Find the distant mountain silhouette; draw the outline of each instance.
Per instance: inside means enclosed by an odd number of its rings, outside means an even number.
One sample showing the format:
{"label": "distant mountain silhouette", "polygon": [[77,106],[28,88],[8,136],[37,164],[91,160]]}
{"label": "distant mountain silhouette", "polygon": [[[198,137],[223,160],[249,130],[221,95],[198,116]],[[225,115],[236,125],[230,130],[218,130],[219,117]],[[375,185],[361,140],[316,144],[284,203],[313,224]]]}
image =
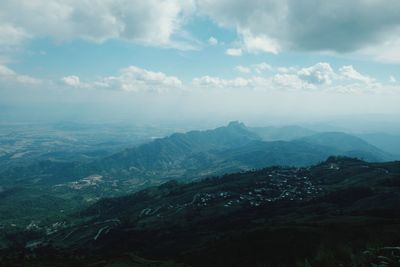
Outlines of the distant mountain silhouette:
{"label": "distant mountain silhouette", "polygon": [[298,126],[292,125],[294,126],[290,126],[274,127],[273,126],[267,127],[253,127],[247,128],[252,131],[261,137],[263,141],[289,141],[312,135],[317,133],[317,132],[309,129]]}
{"label": "distant mountain silhouette", "polygon": [[320,133],[303,138],[299,140],[312,144],[323,146],[333,149],[333,153],[337,155],[342,155],[346,156],[355,157],[368,161],[383,161],[392,160],[391,156],[387,153],[376,147],[368,143],[362,139],[355,136],[340,132],[329,132],[325,133]]}
{"label": "distant mountain silhouette", "polygon": [[[34,180],[46,183],[55,184],[78,180],[90,175],[99,174],[106,178],[123,180],[134,178],[147,179],[150,183],[172,179],[198,179],[206,176],[259,168],[275,165],[296,166],[304,166],[319,163],[331,155],[338,155],[355,157],[370,161],[383,161],[391,158],[388,154],[357,137],[343,133],[319,133],[290,141],[265,141],[252,129],[239,122],[231,122],[227,126],[205,131],[191,131],[187,133],[176,133],[164,138],[157,139],[149,143],[138,146],[89,163],[71,162],[73,163],[43,162],[24,168],[17,168],[1,174],[3,180],[11,181],[16,178],[24,180]],[[289,138],[291,129],[295,131],[290,138],[313,133],[305,129],[296,127],[288,127],[277,130],[274,134],[281,132],[285,139]]]}
{"label": "distant mountain silhouette", "polygon": [[379,148],[392,154],[393,156],[396,160],[400,160],[400,135],[389,134],[385,133],[372,133],[368,134],[358,134],[356,135],[371,144]]}

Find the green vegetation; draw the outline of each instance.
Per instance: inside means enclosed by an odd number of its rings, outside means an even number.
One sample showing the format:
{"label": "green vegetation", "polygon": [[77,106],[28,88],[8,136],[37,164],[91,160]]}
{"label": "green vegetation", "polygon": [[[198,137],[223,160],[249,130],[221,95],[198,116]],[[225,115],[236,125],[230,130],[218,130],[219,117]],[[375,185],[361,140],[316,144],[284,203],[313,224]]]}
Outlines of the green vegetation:
{"label": "green vegetation", "polygon": [[[48,262],[50,256],[78,260],[87,263],[101,262],[102,266],[109,264],[128,264],[120,259],[132,253],[146,258],[159,259],[163,262],[171,259],[193,266],[370,266],[386,258],[394,262],[398,259],[396,247],[400,238],[400,213],[398,207],[400,192],[388,182],[400,179],[400,163],[369,163],[354,159],[339,157],[331,157],[327,161],[312,167],[296,168],[273,167],[260,170],[226,175],[189,183],[169,182],[157,187],[151,187],[131,195],[104,199],[66,218],[67,223],[47,235],[37,229],[4,236],[13,251],[20,251],[24,257],[35,257],[36,261]],[[4,260],[16,254],[4,253]],[[388,247],[395,247],[391,253],[386,253]],[[13,245],[12,240],[21,240]]]}
{"label": "green vegetation", "polygon": [[400,162],[373,163],[343,156],[328,156],[332,154],[353,156],[378,161],[386,159],[388,154],[355,137],[340,133],[322,133],[316,134],[299,129],[298,135],[308,135],[296,140],[267,142],[240,123],[234,122],[227,126],[208,131],[194,131],[184,134],[176,134],[90,161],[42,161],[29,165],[9,168],[0,173],[0,266],[371,266],[387,263],[391,266],[397,266],[400,235],[400,190]]}

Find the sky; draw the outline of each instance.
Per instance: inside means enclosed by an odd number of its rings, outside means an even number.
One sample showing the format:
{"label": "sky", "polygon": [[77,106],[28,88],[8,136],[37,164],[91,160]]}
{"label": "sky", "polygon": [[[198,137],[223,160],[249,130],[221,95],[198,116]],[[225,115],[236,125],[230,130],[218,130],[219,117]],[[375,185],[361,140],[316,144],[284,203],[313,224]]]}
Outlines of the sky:
{"label": "sky", "polygon": [[247,121],[313,120],[341,116],[355,116],[369,114],[395,115],[400,113],[400,0],[334,0],[146,0],[1,0],[0,5],[0,116],[0,121],[22,120],[128,120],[145,122],[205,120],[222,121],[236,119]]}

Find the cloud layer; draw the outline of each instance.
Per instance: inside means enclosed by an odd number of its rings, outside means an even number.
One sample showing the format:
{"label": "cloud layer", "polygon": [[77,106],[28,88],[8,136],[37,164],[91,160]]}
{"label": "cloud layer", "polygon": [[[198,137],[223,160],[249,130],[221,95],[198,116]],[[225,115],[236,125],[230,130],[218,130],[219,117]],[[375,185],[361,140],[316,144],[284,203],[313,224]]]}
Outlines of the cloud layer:
{"label": "cloud layer", "polygon": [[74,88],[103,89],[117,90],[134,92],[147,91],[157,91],[155,92],[167,91],[171,89],[177,89],[182,87],[182,81],[174,76],[169,76],[161,72],[154,72],[134,66],[131,66],[120,70],[119,75],[104,77],[95,81],[87,83],[81,81],[80,77],[74,75],[65,77],[60,80],[66,85]]}
{"label": "cloud layer", "polygon": [[173,46],[172,36],[179,31],[184,20],[192,12],[194,5],[189,1],[169,0],[148,0],[144,1],[134,0],[121,0],[117,1],[111,0],[96,1],[92,0],[33,0],[29,1],[21,0],[2,0],[0,4],[0,38],[0,42],[17,43],[24,39],[31,37],[51,37],[58,41],[67,41],[75,39],[83,39],[98,42],[118,38],[151,45]]}
{"label": "cloud layer", "polygon": [[[108,107],[120,111],[131,110],[128,119],[133,113],[138,119],[143,113],[177,117],[201,113],[207,120],[217,114],[230,114],[234,120],[246,112],[252,115],[285,114],[289,117],[304,110],[309,114],[351,112],[355,110],[361,112],[399,112],[400,76],[391,67],[382,80],[382,72],[377,72],[377,77],[368,76],[349,63],[347,55],[368,61],[372,59],[400,63],[400,2],[396,0],[337,0],[333,1],[311,0],[145,0],[1,0],[0,8],[0,106],[18,103],[22,106],[35,102],[36,106],[32,110],[39,109],[46,100],[51,107],[44,113],[54,112],[66,102],[77,108],[65,107],[65,112],[78,111],[92,102],[93,114],[97,114],[99,107]],[[63,67],[54,71],[46,68],[46,62],[61,58],[50,54],[50,50],[55,47],[48,40],[60,43],[83,40],[93,46],[109,40],[121,40],[147,46],[188,50],[195,48],[204,50],[189,53],[177,51],[155,54],[148,53],[151,58],[148,63],[134,58],[109,68],[115,69],[115,73],[99,76],[94,71],[109,72],[97,62],[89,62],[93,68],[92,73],[75,73],[72,64],[69,73],[61,74]],[[29,46],[31,40],[45,38],[45,46],[49,46],[48,57],[38,61],[30,54],[37,53],[37,42]],[[263,62],[254,64],[259,57],[272,62],[282,62],[285,66],[276,66]],[[190,63],[198,65],[192,69],[179,71],[176,67],[183,66],[187,69]],[[36,78],[25,72],[29,67],[42,78]],[[195,61],[200,53],[205,55],[203,63]],[[172,56],[181,57],[168,68]],[[76,57],[70,59],[79,64],[81,59],[78,52]],[[346,60],[340,60],[331,54],[341,54]],[[316,63],[299,66],[295,65],[311,61]],[[158,70],[140,68],[141,64]],[[60,47],[55,53],[62,53],[64,46]],[[318,59],[322,53],[330,56]],[[261,57],[262,52],[272,56]],[[157,60],[164,61],[158,67]],[[298,59],[292,66],[286,66]]]}
{"label": "cloud layer", "polygon": [[27,75],[22,75],[17,73],[13,70],[4,65],[0,65],[0,86],[3,85],[12,85],[17,84],[21,85],[34,86],[39,85],[43,82],[41,80]]}
{"label": "cloud layer", "polygon": [[400,113],[398,102],[400,94],[400,87],[396,79],[388,79],[387,84],[381,84],[357,71],[354,67],[349,65],[336,68],[325,62],[303,67],[275,67],[264,62],[241,67],[251,72],[240,72],[239,76],[231,78],[204,75],[185,81],[173,75],[132,66],[122,69],[112,76],[106,76],[91,80],[72,75],[61,78],[57,81],[36,79],[19,73],[7,67],[0,65],[0,108],[11,108],[12,121],[16,118],[26,120],[38,119],[71,120],[121,120],[141,122],[160,122],[180,120],[231,120],[235,119],[246,120],[265,118],[278,120],[290,118],[309,119],[313,117],[320,118],[325,116],[376,113]]}
{"label": "cloud layer", "polygon": [[324,1],[306,0],[302,1],[290,0],[258,0],[254,1],[240,0],[235,1],[225,0],[197,0],[198,6],[201,13],[209,17],[223,27],[235,28],[242,39],[240,46],[249,52],[264,52],[277,53],[281,50],[330,51],[341,52],[350,52],[381,45],[393,40],[400,32],[400,2],[396,0],[360,0],[348,1],[344,0],[330,1]]}
{"label": "cloud layer", "polygon": [[[43,0],[2,0],[0,4],[0,48],[18,44],[30,38],[41,37],[51,37],[58,41],[66,41],[76,39],[82,39],[99,42],[111,39],[122,39],[141,43],[146,45],[188,48],[188,43],[178,42],[176,36],[185,36],[185,21],[196,16],[206,16],[222,27],[236,30],[238,39],[231,49],[226,51],[228,55],[239,56],[242,52],[255,53],[277,53],[288,50],[307,51],[333,51],[338,53],[359,51],[381,60],[399,60],[400,36],[400,2],[396,0],[356,0],[352,1],[340,0],[335,1],[295,0],[257,0],[253,1],[241,0],[189,0],[185,1],[173,0],[149,0],[145,1],[133,0],[55,0],[51,1]],[[208,41],[213,45],[219,43],[214,36]]]}
{"label": "cloud layer", "polygon": [[[329,63],[321,62],[305,67],[275,67],[263,62],[247,66],[243,65],[239,65],[233,68],[240,75],[229,79],[221,77],[207,75],[198,77],[194,77],[191,81],[184,81],[175,76],[166,74],[162,72],[156,72],[140,68],[136,66],[131,66],[120,70],[118,75],[112,76],[101,77],[93,81],[82,81],[80,77],[73,75],[64,77],[60,80],[65,87],[81,89],[101,89],[117,91],[136,92],[169,92],[205,90],[211,90],[224,92],[229,94],[235,91],[239,92],[254,91],[263,92],[269,91],[284,92],[327,92],[351,94],[351,93],[362,94],[370,94],[399,93],[399,89],[396,78],[392,77],[385,83],[380,83],[373,78],[363,74],[358,71],[351,65],[345,65],[335,70]],[[12,70],[3,69],[4,74]],[[2,70],[0,67],[0,78]]]}

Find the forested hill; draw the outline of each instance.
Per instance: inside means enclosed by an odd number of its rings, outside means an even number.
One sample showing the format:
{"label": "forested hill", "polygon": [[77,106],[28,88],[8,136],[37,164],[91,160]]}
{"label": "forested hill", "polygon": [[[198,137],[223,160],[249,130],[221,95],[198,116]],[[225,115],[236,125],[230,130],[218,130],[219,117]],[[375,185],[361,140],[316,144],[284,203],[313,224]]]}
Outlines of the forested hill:
{"label": "forested hill", "polygon": [[[311,167],[299,168],[271,167],[256,171],[236,173],[185,184],[173,181],[123,197],[105,199],[72,216],[67,224],[49,235],[26,242],[33,250],[58,251],[59,255],[78,255],[82,261],[90,261],[90,255],[101,255],[102,260],[106,262],[131,252],[145,258],[169,259],[195,266],[297,266],[307,262],[313,266],[351,266],[359,261],[368,264],[379,261],[379,257],[387,254],[379,248],[397,246],[399,241],[400,212],[398,208],[400,201],[400,162],[384,163],[370,163],[346,157],[330,157],[327,161]],[[372,247],[377,248],[368,255],[363,252]]]}

